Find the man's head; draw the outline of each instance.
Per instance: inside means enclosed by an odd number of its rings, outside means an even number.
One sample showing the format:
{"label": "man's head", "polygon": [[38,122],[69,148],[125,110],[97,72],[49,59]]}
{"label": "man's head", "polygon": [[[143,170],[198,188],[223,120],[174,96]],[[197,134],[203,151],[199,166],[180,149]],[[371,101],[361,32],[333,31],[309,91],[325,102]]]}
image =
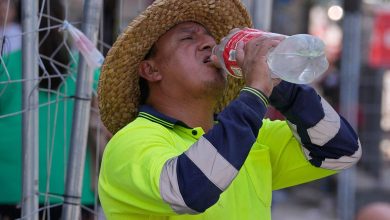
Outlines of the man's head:
{"label": "man's head", "polygon": [[[112,133],[116,132],[134,119],[138,113],[141,98],[140,85],[147,83],[153,89],[157,88],[153,82],[162,82],[160,77],[174,81],[193,90],[200,89],[206,85],[212,91],[223,91],[224,83],[224,75],[218,72],[207,59],[211,53],[211,49],[220,39],[228,34],[230,30],[236,27],[251,27],[252,23],[245,8],[239,0],[156,0],[144,12],[131,22],[125,31],[116,41],[106,57],[100,77],[98,90],[100,111],[104,124]],[[224,94],[217,104],[216,111],[220,110],[237,95],[239,90],[242,85],[242,81],[227,77],[228,85]],[[179,34],[181,28],[191,30],[198,40],[196,44],[187,44],[187,39],[181,39],[185,42],[181,47],[171,46],[168,42],[174,39],[173,35]],[[177,85],[174,91],[183,91],[181,85]],[[170,51],[175,50],[175,55],[184,54],[180,57],[171,55]],[[180,71],[180,75],[177,71],[175,78],[170,70]],[[163,59],[167,67],[156,61]],[[150,74],[157,70],[160,74]],[[148,79],[139,81],[142,77]],[[146,56],[149,61],[144,61]],[[210,87],[211,83],[216,88]],[[177,62],[180,62],[180,70]],[[185,66],[189,66],[183,72]],[[166,86],[164,83],[158,86]]]}
{"label": "man's head", "polygon": [[140,63],[139,70],[139,76],[147,81],[148,89],[142,88],[145,84],[141,85],[141,96],[145,96],[144,91],[151,95],[163,97],[166,96],[179,101],[189,99],[191,100],[208,98],[214,101],[222,95],[226,84],[226,74],[215,67],[210,60],[212,49],[216,44],[213,36],[200,24],[193,22],[184,22],[174,26],[159,38],[152,48],[148,56]]}

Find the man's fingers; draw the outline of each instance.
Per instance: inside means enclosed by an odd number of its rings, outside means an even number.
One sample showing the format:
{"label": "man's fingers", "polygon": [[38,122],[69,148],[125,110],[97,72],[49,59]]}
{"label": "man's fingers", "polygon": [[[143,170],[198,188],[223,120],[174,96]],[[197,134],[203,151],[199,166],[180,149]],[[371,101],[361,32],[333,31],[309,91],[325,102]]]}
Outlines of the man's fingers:
{"label": "man's fingers", "polygon": [[239,41],[237,44],[236,51],[236,60],[240,67],[243,63],[243,62],[245,54],[244,50],[245,44],[243,41]]}
{"label": "man's fingers", "polygon": [[250,50],[251,52],[256,54],[256,56],[266,56],[266,55],[271,49],[275,47],[280,43],[282,38],[278,37],[271,37],[265,36],[261,36],[254,39],[247,43],[247,45],[245,48],[246,52]]}
{"label": "man's fingers", "polygon": [[222,68],[222,67],[219,61],[217,56],[213,54],[210,56],[211,63],[212,62],[213,63],[215,67],[220,68],[218,69]]}

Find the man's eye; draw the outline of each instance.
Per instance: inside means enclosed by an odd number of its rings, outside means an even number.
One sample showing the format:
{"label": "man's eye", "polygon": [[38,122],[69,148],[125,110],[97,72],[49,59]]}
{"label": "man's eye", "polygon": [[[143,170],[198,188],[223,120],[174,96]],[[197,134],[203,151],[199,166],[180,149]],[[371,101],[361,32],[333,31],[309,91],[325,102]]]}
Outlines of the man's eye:
{"label": "man's eye", "polygon": [[189,36],[182,38],[182,40],[192,40],[194,38],[192,36]]}

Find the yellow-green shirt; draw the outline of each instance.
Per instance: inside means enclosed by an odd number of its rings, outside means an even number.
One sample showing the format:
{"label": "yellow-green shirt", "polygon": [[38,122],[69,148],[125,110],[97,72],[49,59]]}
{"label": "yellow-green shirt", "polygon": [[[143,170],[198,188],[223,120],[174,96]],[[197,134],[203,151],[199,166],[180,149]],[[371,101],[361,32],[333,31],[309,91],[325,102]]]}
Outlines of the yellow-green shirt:
{"label": "yellow-green shirt", "polygon": [[[327,147],[332,150],[328,152],[329,158],[316,152],[312,154],[303,147],[302,139],[297,138],[293,132],[302,133],[299,129],[284,121],[271,121],[263,118],[266,110],[267,98],[257,91],[250,88],[244,88],[239,97],[218,115],[216,125],[206,133],[200,128],[190,128],[183,123],[160,113],[149,106],[143,106],[137,118],[114,135],[105,150],[99,180],[99,195],[102,206],[108,219],[224,219],[271,219],[271,209],[272,191],[334,174],[337,170],[352,166],[360,157],[356,152],[360,151],[356,135],[349,127],[341,126],[347,122],[340,120],[340,117],[322,107],[321,111],[331,118],[338,118],[338,122],[333,123],[335,136],[325,141],[318,137],[322,126],[309,131],[309,137],[315,137],[326,143],[322,147]],[[350,149],[349,156],[339,155],[335,163],[328,161],[331,157],[335,157],[332,146],[340,147],[332,142],[343,143],[343,149]],[[337,164],[345,161],[345,157],[354,158],[346,165],[342,167]],[[323,158],[323,163],[317,167],[318,158]],[[318,120],[319,125],[324,125],[323,118]],[[310,93],[309,97],[313,96],[315,101],[318,97]],[[338,167],[331,168],[334,163]],[[320,167],[325,165],[327,169]]]}

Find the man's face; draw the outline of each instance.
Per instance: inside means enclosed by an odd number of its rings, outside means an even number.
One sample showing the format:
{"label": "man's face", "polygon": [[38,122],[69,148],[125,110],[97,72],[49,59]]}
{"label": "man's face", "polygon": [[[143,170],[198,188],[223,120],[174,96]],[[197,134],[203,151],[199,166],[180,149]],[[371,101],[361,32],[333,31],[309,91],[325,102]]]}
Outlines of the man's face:
{"label": "man's face", "polygon": [[199,24],[192,22],[185,22],[175,26],[166,33],[160,37],[156,44],[157,52],[154,59],[158,70],[162,75],[161,86],[174,92],[181,93],[185,93],[190,96],[200,98],[207,96],[215,97],[221,95],[226,85],[226,75],[221,69],[217,69],[210,60],[212,49],[216,44],[215,40],[207,31],[204,27]]}

